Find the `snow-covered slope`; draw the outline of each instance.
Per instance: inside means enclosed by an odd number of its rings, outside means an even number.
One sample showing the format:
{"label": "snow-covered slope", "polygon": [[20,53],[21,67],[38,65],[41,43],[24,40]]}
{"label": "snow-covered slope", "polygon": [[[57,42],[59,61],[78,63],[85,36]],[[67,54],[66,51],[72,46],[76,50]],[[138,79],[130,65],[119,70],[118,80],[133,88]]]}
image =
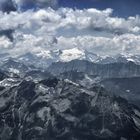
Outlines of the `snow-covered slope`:
{"label": "snow-covered slope", "polygon": [[140,55],[124,54],[120,54],[113,56],[100,56],[94,53],[95,52],[90,52],[86,50],[80,49],[76,47],[75,48],[59,50],[60,49],[50,50],[46,50],[48,51],[42,50],[38,51],[40,52],[32,53],[28,53],[24,55],[19,56],[18,58],[20,61],[32,64],[36,63],[35,64],[41,67],[47,67],[54,62],[68,62],[74,60],[87,60],[91,62],[102,64],[117,63],[126,63],[130,61],[135,63],[139,65],[140,63]]}
{"label": "snow-covered slope", "polygon": [[19,56],[18,59],[19,60],[22,62],[26,63],[35,64],[36,66],[43,67],[47,67],[54,62],[68,62],[72,60],[78,59],[79,60],[87,60],[92,62],[96,62],[100,60],[100,57],[95,54],[91,52],[88,52],[88,51],[77,48],[73,48],[71,49],[60,50],[56,49],[57,50],[40,51],[35,53],[29,53]]}
{"label": "snow-covered slope", "polygon": [[[53,49],[53,48],[49,50],[43,49],[42,48],[39,50],[35,52],[29,52],[25,54],[20,55],[15,57],[16,56],[13,56],[16,60],[25,64],[26,65],[33,65],[38,67],[45,68],[52,64],[52,63],[57,62],[68,62],[74,60],[85,60],[96,63],[101,64],[119,63],[126,63],[130,61],[135,63],[136,64],[140,65],[140,55],[124,54],[118,54],[114,56],[108,56],[110,55],[104,56],[100,56],[92,52],[76,47],[75,48],[67,49],[59,50],[61,49]],[[10,55],[5,55],[1,57],[1,53],[0,55],[1,61],[6,59],[7,60],[9,56]]]}
{"label": "snow-covered slope", "polygon": [[134,62],[136,64],[140,64],[140,55],[125,54],[117,54],[119,55],[111,56],[105,56],[101,58],[98,62],[99,63],[104,64],[115,63],[119,63],[119,62],[123,63],[130,62]]}

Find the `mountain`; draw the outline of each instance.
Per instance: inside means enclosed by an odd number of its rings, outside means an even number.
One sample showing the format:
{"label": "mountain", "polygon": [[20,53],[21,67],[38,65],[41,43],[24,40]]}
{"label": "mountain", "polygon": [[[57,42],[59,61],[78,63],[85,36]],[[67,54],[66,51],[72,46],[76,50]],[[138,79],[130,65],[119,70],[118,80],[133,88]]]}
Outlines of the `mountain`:
{"label": "mountain", "polygon": [[86,61],[80,60],[74,60],[74,61],[62,63],[62,62],[52,64],[48,69],[49,72],[55,75],[61,79],[68,79],[79,84],[83,86],[88,87],[98,84],[103,86],[107,90],[109,94],[112,93],[112,95],[120,96],[124,98],[130,102],[138,106],[140,106],[140,85],[139,87],[140,79],[140,66],[132,62],[122,63],[101,64],[97,64]]}
{"label": "mountain", "polygon": [[109,56],[101,57],[101,58],[98,62],[98,63],[103,64],[118,63],[123,63],[134,62],[134,63],[139,65],[140,63],[140,55],[125,54],[119,54],[115,56]]}
{"label": "mountain", "polygon": [[139,106],[140,106],[140,87],[139,85],[140,81],[140,77],[132,77],[130,78],[116,78],[104,79],[104,80],[100,82],[104,87],[106,89],[111,93],[113,93],[115,95],[120,96],[126,99],[130,102]]}
{"label": "mountain", "polygon": [[119,54],[115,56],[101,56],[89,51],[75,47],[76,48],[68,49],[48,49],[46,50],[42,48],[36,52],[28,52],[14,57],[9,54],[0,54],[1,61],[4,61],[8,59],[12,59],[22,63],[26,65],[33,65],[39,68],[41,68],[45,69],[51,65],[52,63],[59,62],[69,62],[73,60],[84,60],[98,64],[104,64],[121,63],[125,63],[132,62],[138,65],[140,65],[140,55],[123,54]]}
{"label": "mountain", "polygon": [[74,61],[66,62],[60,62],[54,63],[49,67],[48,67],[47,71],[55,75],[58,75],[65,72],[69,72],[73,71],[82,72],[86,74],[91,75],[98,77],[98,76],[102,78],[115,78],[124,77],[135,77],[140,76],[140,65],[138,65],[132,62],[123,63],[119,63],[103,64],[98,64],[83,60],[72,60]]}
{"label": "mountain", "polygon": [[10,55],[8,53],[2,53],[1,52],[0,57],[3,61],[5,59]]}
{"label": "mountain", "polygon": [[24,78],[29,78],[35,80],[42,80],[48,78],[53,78],[54,76],[48,72],[43,70],[37,69],[36,70],[32,70],[27,72],[24,76]]}
{"label": "mountain", "polygon": [[96,85],[102,85],[108,92],[110,94],[124,98],[131,103],[132,103],[140,107],[140,87],[139,85],[140,81],[140,77],[133,77],[111,78],[103,78],[103,80],[100,76],[90,75],[89,75],[83,72],[73,71],[69,71],[67,72],[62,73],[58,76],[61,79],[68,79],[74,82],[86,87],[90,87]]}
{"label": "mountain", "polygon": [[[27,71],[28,70],[28,67],[21,63],[19,63],[19,62],[13,59],[9,59],[5,61],[2,66],[2,68],[6,70],[7,69],[7,70],[10,70],[10,69],[17,69],[17,72],[18,70]],[[18,73],[18,72],[17,73]]]}
{"label": "mountain", "polygon": [[39,68],[40,67],[41,68],[48,67],[48,64],[49,66],[51,62],[49,62],[50,60],[49,59],[42,56],[39,56],[35,54],[31,53],[26,53],[26,54],[18,56],[17,60],[20,60],[18,61],[26,65],[33,65]]}
{"label": "mountain", "polygon": [[[140,134],[140,106],[139,101],[140,97],[139,95],[140,87],[139,89],[140,75],[140,65],[137,64],[131,61],[110,63],[95,63],[82,59],[69,61],[50,63],[48,68],[37,67],[43,63],[35,56],[29,53],[21,57],[27,60],[21,59],[16,60],[11,58],[1,62],[0,79],[0,139],[5,140],[47,140],[45,139],[54,140],[94,140],[139,140]],[[55,58],[62,55],[62,51],[54,51],[50,54]],[[95,57],[92,53],[88,58]],[[45,60],[43,57],[44,63],[49,64]],[[66,54],[71,53],[65,52]]]}
{"label": "mountain", "polygon": [[73,49],[55,50],[56,49],[52,50],[43,51],[36,53],[27,53],[18,57],[17,60],[18,60],[24,63],[35,64],[36,61],[39,67],[45,67],[45,68],[52,64],[52,63],[57,62],[68,62],[74,60],[87,60],[87,61],[99,64],[103,64],[118,63],[123,63],[134,62],[134,63],[139,65],[140,63],[140,57],[139,55],[135,55],[127,54],[129,55],[119,54],[115,56],[100,56],[92,52],[89,52],[89,51],[77,48],[71,48]]}
{"label": "mountain", "polygon": [[100,58],[100,57],[93,53],[89,52],[88,51],[77,48],[71,48],[73,49],[61,50],[51,50],[43,51],[43,50],[39,52],[35,53],[27,53],[23,55],[18,56],[17,60],[18,60],[23,63],[27,64],[31,64],[36,65],[39,67],[41,67],[45,68],[51,65],[52,63],[57,62],[69,62],[69,61],[77,59],[82,60],[87,60],[93,62],[93,61],[95,62],[99,60]]}
{"label": "mountain", "polygon": [[2,60],[1,69],[4,71],[9,72],[10,75],[10,73],[13,74],[23,76],[25,75],[25,73],[31,70],[34,70],[35,68],[36,67],[29,65],[24,65],[26,64],[22,63],[21,62],[16,60],[12,58],[9,58],[7,59],[3,61]]}
{"label": "mountain", "polygon": [[[36,139],[45,140],[47,139],[52,140],[66,140],[64,139],[73,140],[114,140],[124,139],[128,140],[131,139],[138,140],[140,136],[140,110],[136,107],[130,104],[124,99],[117,97],[109,95],[106,90],[99,86],[93,86],[90,88],[83,87],[78,84],[68,80],[60,80],[56,78],[46,78],[48,79],[40,80],[35,82],[31,80],[21,79],[19,80],[18,84],[11,85],[10,88],[3,84],[3,89],[0,90],[0,139],[5,140],[38,140]],[[14,78],[13,81],[17,81]]]}
{"label": "mountain", "polygon": [[0,71],[0,80],[3,80],[9,76],[7,75],[6,74],[6,73],[1,70]]}

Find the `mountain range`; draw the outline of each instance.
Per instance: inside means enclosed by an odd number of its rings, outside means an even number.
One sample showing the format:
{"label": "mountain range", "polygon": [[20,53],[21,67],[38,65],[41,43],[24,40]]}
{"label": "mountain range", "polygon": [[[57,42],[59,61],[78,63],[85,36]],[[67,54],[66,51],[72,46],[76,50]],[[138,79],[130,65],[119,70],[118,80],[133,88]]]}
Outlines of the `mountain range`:
{"label": "mountain range", "polygon": [[71,81],[67,79],[62,80],[54,77],[47,77],[43,80],[29,79],[30,78],[10,77],[8,75],[6,79],[4,72],[3,77],[0,82],[0,137],[3,140],[38,140],[36,139],[45,140],[47,139],[52,140],[62,140],[66,139],[71,140],[94,140],[92,139],[101,140],[120,140],[124,139],[128,140],[131,139],[138,140],[140,136],[140,109],[134,105],[130,104],[124,99],[120,97],[114,96],[108,93],[103,87],[96,85],[87,88]]}
{"label": "mountain range", "polygon": [[89,51],[77,48],[71,48],[73,49],[60,50],[56,49],[44,51],[44,50],[37,52],[30,52],[16,56],[14,57],[7,53],[4,53],[0,54],[1,61],[4,61],[12,58],[13,59],[23,63],[27,65],[36,65],[37,67],[41,67],[46,68],[52,64],[52,63],[57,62],[68,62],[74,60],[87,60],[87,61],[99,64],[104,64],[117,63],[121,63],[134,62],[134,63],[139,65],[140,63],[140,55],[124,54],[120,54],[113,56],[100,56],[96,54],[93,52],[89,52]]}
{"label": "mountain range", "polygon": [[[54,140],[94,140],[131,140],[129,139],[139,140],[140,134],[140,103],[139,105],[140,98],[139,89],[140,75],[140,65],[133,61],[121,59],[118,61],[107,61],[107,63],[99,61],[94,62],[86,58],[99,58],[97,55],[87,52],[87,57],[80,57],[81,53],[73,54],[68,51],[64,52],[62,51],[57,51],[50,54],[56,59],[45,61],[46,58],[29,53],[17,58],[8,58],[6,54],[2,56],[0,67],[0,135],[0,139],[5,140],[47,140],[45,139]],[[71,55],[74,56],[73,59],[68,60]],[[56,60],[58,58],[62,58],[63,55],[65,59]]]}

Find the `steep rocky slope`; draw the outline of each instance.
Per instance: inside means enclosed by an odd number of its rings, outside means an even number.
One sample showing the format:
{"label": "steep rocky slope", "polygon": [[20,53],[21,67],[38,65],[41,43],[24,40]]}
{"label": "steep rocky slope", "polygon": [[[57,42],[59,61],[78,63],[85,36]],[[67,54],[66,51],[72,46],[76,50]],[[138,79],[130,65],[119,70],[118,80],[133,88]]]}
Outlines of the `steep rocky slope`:
{"label": "steep rocky slope", "polygon": [[11,79],[11,85],[4,84],[1,86],[0,95],[0,139],[3,140],[64,140],[105,140],[118,140],[124,139],[129,140],[131,139],[138,140],[140,136],[140,110],[136,107],[130,104],[125,100],[119,97],[109,96],[104,89],[98,86],[94,86],[88,89],[78,84],[72,82],[68,80],[59,80],[55,78],[48,79],[34,82],[33,80]]}
{"label": "steep rocky slope", "polygon": [[135,63],[131,62],[124,63],[120,63],[102,64],[98,64],[92,63],[88,61],[80,60],[72,60],[74,61],[67,62],[63,62],[53,63],[47,70],[51,73],[55,75],[58,75],[65,72],[69,72],[73,71],[82,72],[86,74],[91,75],[98,76],[102,78],[110,78],[129,77],[140,76],[140,65],[136,65]]}

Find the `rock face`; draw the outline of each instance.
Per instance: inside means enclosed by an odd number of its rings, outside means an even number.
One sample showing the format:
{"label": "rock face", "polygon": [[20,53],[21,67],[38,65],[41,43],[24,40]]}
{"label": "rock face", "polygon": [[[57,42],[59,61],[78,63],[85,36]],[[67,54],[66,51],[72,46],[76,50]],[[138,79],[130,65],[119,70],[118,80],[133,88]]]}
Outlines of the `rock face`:
{"label": "rock face", "polygon": [[140,110],[136,107],[130,104],[125,100],[119,97],[109,96],[103,88],[99,86],[93,86],[89,88],[86,88],[68,80],[59,80],[56,78],[47,79],[34,82],[33,80],[18,79],[19,80],[18,84],[10,84],[13,86],[8,87],[5,85],[0,91],[0,139],[3,140],[119,140],[123,139],[130,140],[130,139],[137,140],[140,138]]}
{"label": "rock face", "polygon": [[3,80],[8,77],[4,72],[0,70],[0,81]]}
{"label": "rock face", "polygon": [[116,78],[104,79],[104,80],[100,82],[104,87],[105,88],[111,93],[116,94],[114,95],[120,96],[126,99],[130,102],[140,107],[140,84],[139,86],[140,81],[140,77],[133,77],[129,78]]}
{"label": "rock face", "polygon": [[29,71],[30,67],[27,66],[22,63],[19,62],[14,60],[15,59],[9,59],[4,62],[3,63],[1,67],[1,68],[3,71],[7,71],[14,74],[23,75],[28,71]]}
{"label": "rock face", "polygon": [[134,77],[110,78],[101,78],[100,76],[92,75],[85,74],[84,72],[70,71],[69,72],[65,72],[60,74],[59,77],[62,79],[68,79],[74,82],[84,86],[89,87],[95,84],[98,84],[103,86],[108,92],[108,94],[110,94],[114,95],[119,96],[125,99],[131,103],[137,105],[139,108],[140,106],[140,77],[134,76]]}
{"label": "rock face", "polygon": [[80,60],[72,60],[74,61],[66,62],[68,63],[64,62],[53,63],[48,69],[49,72],[55,75],[57,75],[65,72],[69,72],[73,71],[82,72],[89,75],[100,76],[102,78],[116,78],[140,76],[140,65],[136,65],[135,63],[131,62],[124,63],[120,63],[102,64],[98,64],[92,63],[88,61]]}

